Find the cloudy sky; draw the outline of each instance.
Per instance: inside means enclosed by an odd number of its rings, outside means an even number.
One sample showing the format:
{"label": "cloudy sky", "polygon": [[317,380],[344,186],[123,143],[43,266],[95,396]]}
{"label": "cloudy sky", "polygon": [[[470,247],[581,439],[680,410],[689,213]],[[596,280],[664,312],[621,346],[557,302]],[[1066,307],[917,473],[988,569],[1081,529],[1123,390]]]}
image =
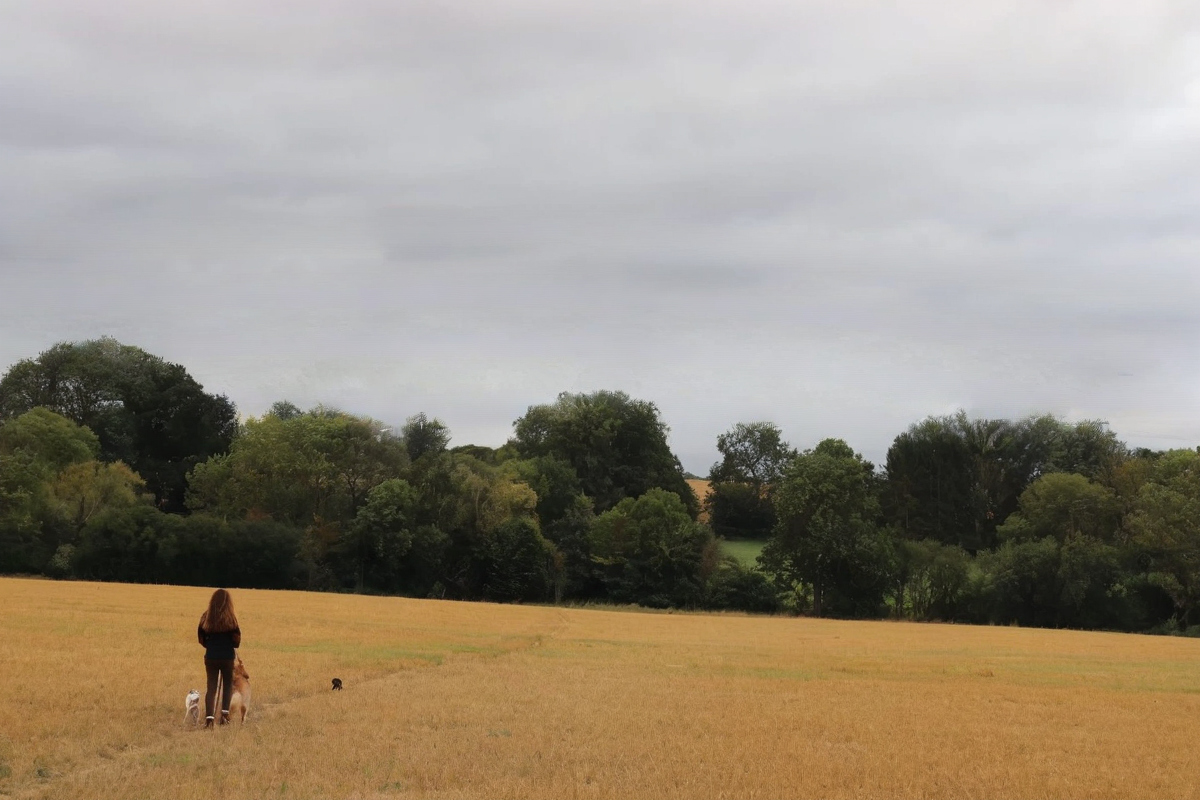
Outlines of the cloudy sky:
{"label": "cloudy sky", "polygon": [[876,460],[911,421],[964,408],[972,414],[1011,417],[1036,411],[1107,420],[1131,444],[1164,447],[1200,444],[1200,8],[1193,2],[850,2],[846,0],[406,2],[375,0],[167,3],[156,0],[5,0],[0,14],[0,370],[57,342],[109,335],[186,365],[208,390],[228,394],[245,414],[260,414],[275,399],[331,404],[396,423],[421,410],[445,419],[459,443],[502,444],[523,409],[566,390],[622,389],[659,404],[685,467],[703,473],[716,458],[715,436],[738,421],[773,419],[800,448],[837,435]]}

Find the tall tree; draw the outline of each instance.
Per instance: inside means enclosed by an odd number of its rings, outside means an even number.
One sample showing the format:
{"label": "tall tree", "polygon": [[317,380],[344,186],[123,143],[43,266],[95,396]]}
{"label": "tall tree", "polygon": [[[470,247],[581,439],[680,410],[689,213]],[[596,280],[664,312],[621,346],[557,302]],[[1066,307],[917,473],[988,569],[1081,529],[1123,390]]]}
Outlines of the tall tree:
{"label": "tall tree", "polygon": [[227,450],[236,431],[236,414],[233,404],[224,396],[209,395],[181,366],[109,338],[77,343],[60,343],[35,358],[18,362],[0,380],[0,419],[11,419],[41,405],[93,430],[99,439],[101,460],[125,462],[141,476],[163,509],[183,510],[187,473],[194,465]]}
{"label": "tall tree", "polygon": [[194,468],[187,504],[194,510],[208,511],[235,519],[247,517],[266,517],[302,527],[323,523],[343,525],[351,520],[373,487],[399,474],[408,461],[403,442],[374,420],[319,407],[309,412],[284,420],[272,414],[247,420],[243,434],[235,440],[229,454],[214,457]]}
{"label": "tall tree", "polygon": [[0,424],[0,572],[41,572],[59,546],[72,533],[53,490],[56,478],[78,466],[95,465],[93,459],[99,448],[97,438],[90,430],[44,408],[38,407]]}
{"label": "tall tree", "polygon": [[711,525],[718,535],[729,538],[766,539],[776,524],[774,510],[770,495],[771,488],[777,484],[788,461],[797,455],[796,451],[783,440],[780,429],[770,422],[738,423],[717,439],[717,448],[723,459],[712,466],[709,477],[711,488],[706,503]]}
{"label": "tall tree", "polygon": [[1020,495],[1019,510],[1010,516],[998,530],[1001,539],[1028,540],[1052,537],[1061,542],[1083,536],[1111,544],[1116,538],[1120,523],[1120,504],[1113,491],[1078,474],[1062,473],[1049,473],[1037,479]]}
{"label": "tall tree", "polygon": [[410,460],[414,462],[427,454],[435,454],[443,452],[446,448],[451,438],[449,428],[439,419],[429,419],[425,413],[420,413],[408,418],[402,430],[402,437],[405,443]]}
{"label": "tall tree", "polygon": [[358,511],[353,523],[344,531],[341,546],[344,558],[355,575],[355,589],[360,592],[365,589],[390,593],[403,592],[403,564],[413,545],[417,500],[417,492],[405,480],[393,478],[380,483],[369,492],[365,503]]}
{"label": "tall tree", "polygon": [[910,427],[896,438],[886,456],[886,481],[885,506],[889,519],[909,540],[929,539],[956,545],[967,544],[967,534],[974,530],[972,515],[973,485],[973,462],[971,453],[952,418],[931,418]]}
{"label": "tall tree", "polygon": [[612,509],[596,518],[589,537],[590,550],[610,597],[618,602],[637,603],[654,607],[695,605],[701,602],[706,575],[702,571],[707,550],[716,548],[711,533],[694,521],[679,496],[655,487],[638,498],[625,498]]}
{"label": "tall tree", "polygon": [[840,439],[828,439],[794,459],[787,468],[775,496],[778,520],[774,537],[766,544],[760,559],[765,569],[786,583],[806,584],[812,588],[814,612],[819,616],[829,610],[843,615],[868,616],[877,614],[889,581],[891,558],[889,543],[878,526],[879,506],[872,466]]}
{"label": "tall tree", "polygon": [[1150,578],[1173,599],[1178,620],[1185,625],[1200,624],[1200,452],[1175,449],[1155,460],[1151,480],[1142,486],[1128,523],[1136,545],[1140,548],[1150,567]]}
{"label": "tall tree", "polygon": [[561,393],[554,404],[533,406],[514,423],[515,433],[513,443],[523,458],[552,456],[569,464],[578,478],[582,492],[594,500],[598,512],[607,511],[625,498],[636,498],[654,488],[661,488],[677,495],[694,518],[698,510],[698,502],[685,480],[680,462],[671,451],[667,440],[668,428],[660,418],[658,408],[652,403],[633,399],[623,392],[600,391],[590,394]]}

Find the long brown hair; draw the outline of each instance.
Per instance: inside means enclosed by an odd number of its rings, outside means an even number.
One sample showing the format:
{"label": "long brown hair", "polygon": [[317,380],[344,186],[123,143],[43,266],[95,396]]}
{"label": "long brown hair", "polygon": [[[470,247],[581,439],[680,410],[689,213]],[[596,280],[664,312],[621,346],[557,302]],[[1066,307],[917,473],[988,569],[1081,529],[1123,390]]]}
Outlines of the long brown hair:
{"label": "long brown hair", "polygon": [[239,627],[231,597],[228,591],[222,588],[214,591],[211,597],[207,611],[202,616],[200,624],[207,633],[231,631]]}

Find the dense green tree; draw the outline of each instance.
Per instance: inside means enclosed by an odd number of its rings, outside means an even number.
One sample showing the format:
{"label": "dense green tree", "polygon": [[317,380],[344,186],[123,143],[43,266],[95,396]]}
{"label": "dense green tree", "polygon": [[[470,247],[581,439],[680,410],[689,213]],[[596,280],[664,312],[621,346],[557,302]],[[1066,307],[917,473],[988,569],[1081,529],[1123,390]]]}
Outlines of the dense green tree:
{"label": "dense green tree", "polygon": [[951,418],[930,418],[913,425],[895,439],[886,456],[886,482],[885,505],[888,516],[906,538],[914,540],[931,539],[947,544],[960,545],[965,543],[974,526],[972,515],[973,498],[971,453]]}
{"label": "dense green tree", "polygon": [[1020,496],[1018,511],[1010,516],[998,530],[1001,539],[1030,540],[1053,537],[1060,542],[1082,536],[1109,543],[1116,539],[1120,521],[1120,504],[1113,490],[1093,482],[1082,475],[1065,473],[1050,473],[1035,480]]}
{"label": "dense green tree", "polygon": [[147,486],[163,508],[182,511],[188,471],[196,464],[227,450],[236,430],[236,410],[226,397],[207,394],[182,366],[167,362],[136,347],[123,345],[111,338],[78,343],[60,343],[35,358],[18,362],[0,380],[0,419],[11,419],[37,407],[44,407],[92,430],[99,438],[101,460],[125,462],[146,480]]}
{"label": "dense green tree", "polygon": [[1081,474],[1095,480],[1110,480],[1113,470],[1131,456],[1128,449],[1107,426],[1103,420],[1085,420],[1074,424],[1062,424],[1060,435],[1056,441],[1049,467],[1057,471]]}
{"label": "dense green tree", "polygon": [[740,423],[718,437],[717,448],[723,460],[713,465],[709,475],[710,491],[705,504],[713,530],[723,538],[765,539],[771,534],[775,523],[774,509],[770,496],[771,487],[779,481],[786,464],[797,452],[785,442],[778,427],[769,422]]}
{"label": "dense green tree", "polygon": [[286,400],[274,402],[267,413],[283,421],[288,421],[305,413],[296,405]]}
{"label": "dense green tree", "polygon": [[481,597],[485,591],[484,584],[492,574],[487,566],[499,551],[492,548],[492,540],[499,528],[514,519],[527,519],[537,526],[535,509],[538,499],[534,491],[508,469],[487,464],[467,455],[444,452],[423,457],[412,465],[410,479],[417,493],[416,517],[418,524],[440,532],[445,538],[440,540],[441,558],[436,567],[438,589],[430,588],[435,595],[471,599]]}
{"label": "dense green tree", "polygon": [[500,602],[547,600],[551,594],[554,559],[554,547],[541,536],[536,521],[528,516],[508,518],[479,540],[474,551],[474,566],[478,573],[481,598]]}
{"label": "dense green tree", "polygon": [[349,522],[375,486],[399,474],[408,461],[402,440],[389,434],[377,421],[322,408],[284,420],[271,414],[246,421],[243,434],[235,441],[228,454],[214,457],[196,467],[191,476],[187,505],[194,510],[214,513],[230,518],[265,517],[300,527],[325,524],[343,526]]}
{"label": "dense green tree", "polygon": [[98,450],[98,440],[92,432],[51,411],[39,407],[0,424],[0,572],[39,572],[44,570],[56,550],[70,539],[65,513],[55,497],[54,486],[59,474],[80,464],[91,463]]}
{"label": "dense green tree", "polygon": [[405,589],[403,582],[404,562],[413,545],[418,499],[416,490],[403,479],[389,479],[375,486],[369,493],[365,502],[344,534],[341,548],[343,559],[354,575],[355,587],[360,592],[365,589],[388,593],[402,593]]}
{"label": "dense green tree", "polygon": [[1061,543],[1059,552],[1058,583],[1061,591],[1057,599],[1058,612],[1056,622],[1058,626],[1077,628],[1123,628],[1129,625],[1134,614],[1124,583],[1126,574],[1118,548],[1098,539],[1083,535],[1077,535]]}
{"label": "dense green tree", "polygon": [[581,494],[576,496],[561,516],[545,528],[545,536],[554,543],[561,560],[561,595],[577,599],[602,599],[607,591],[600,566],[592,557],[590,533],[595,522],[594,504],[591,498]]}
{"label": "dense green tree", "polygon": [[682,467],[670,449],[667,440],[668,427],[660,419],[657,407],[652,403],[632,399],[623,392],[600,391],[590,394],[561,393],[554,404],[533,406],[515,423],[513,444],[523,458],[552,456],[568,463],[578,476],[583,493],[594,499],[597,511],[602,512],[612,508],[623,499],[639,497],[654,488],[662,488],[677,495],[694,518],[698,510],[698,502],[683,476]]}
{"label": "dense green tree", "polygon": [[161,580],[190,585],[277,589],[299,588],[307,584],[300,552],[303,530],[266,519],[230,521],[206,514],[193,514],[185,517],[171,517],[167,526],[168,538],[160,544],[157,555],[163,569]]}
{"label": "dense green tree", "polygon": [[726,557],[720,559],[716,567],[709,576],[705,586],[703,604],[707,609],[736,610],[764,613],[771,613],[780,610],[780,602],[775,589],[767,577],[761,571],[747,568],[734,558]]}
{"label": "dense green tree", "polygon": [[69,465],[94,459],[99,455],[99,440],[89,429],[43,407],[37,407],[0,424],[0,453],[26,452],[46,475],[53,475]]}
{"label": "dense green tree", "polygon": [[8,453],[0,451],[0,573],[32,573],[41,571],[53,553],[53,548],[44,540],[42,523],[43,513],[46,503],[45,475],[42,467],[28,451],[19,450]]}
{"label": "dense green tree", "polygon": [[783,440],[781,430],[771,422],[739,423],[728,431],[718,436],[717,449],[722,455],[722,460],[713,465],[708,479],[715,482],[727,481],[750,484],[760,489],[778,481],[789,461],[798,455],[797,451]]}
{"label": "dense green tree", "polygon": [[988,591],[994,619],[1003,623],[1016,622],[1022,625],[1053,627],[1057,619],[1057,604],[1061,591],[1058,579],[1059,559],[1059,544],[1052,536],[1038,540],[1005,542],[998,550],[981,557],[981,565],[988,581]]}
{"label": "dense green tree", "polygon": [[438,454],[445,450],[451,438],[449,428],[439,419],[429,419],[425,413],[420,413],[408,418],[402,430],[402,435],[410,460],[414,462],[428,454]]}
{"label": "dense green tree", "polygon": [[1017,509],[1019,496],[1037,479],[1053,472],[1076,472],[1091,478],[1109,479],[1127,456],[1126,450],[1102,421],[1091,421],[1069,424],[1047,415],[1028,417],[1019,421],[971,419],[963,411],[951,417],[931,418],[915,425],[896,439],[887,456],[885,506],[889,520],[909,539],[928,538],[959,545],[973,552],[997,545],[997,528]]}
{"label": "dense green tree", "polygon": [[963,612],[970,579],[971,557],[966,551],[955,545],[948,545],[935,540],[907,541],[901,540],[895,544],[895,564],[893,570],[895,610],[898,616],[906,616],[920,620],[940,619],[944,620],[957,619]]}
{"label": "dense green tree", "polygon": [[519,458],[516,447],[509,443],[497,448],[479,445],[461,445],[449,449],[450,453],[469,456],[486,464],[496,466],[508,461]]}
{"label": "dense green tree", "polygon": [[706,557],[715,553],[717,545],[710,531],[695,522],[679,496],[663,489],[653,488],[637,499],[627,498],[596,518],[589,536],[591,554],[610,598],[618,602],[637,603],[653,607],[694,606],[701,603],[707,576],[702,571]]}
{"label": "dense green tree", "polygon": [[74,531],[80,531],[91,518],[107,509],[132,507],[149,501],[144,492],[145,482],[122,462],[107,463],[88,461],[69,465],[62,470],[51,484],[51,492],[63,515],[69,522]]}
{"label": "dense green tree", "polygon": [[132,582],[157,582],[165,576],[164,562],[169,560],[171,517],[148,505],[137,505],[132,507],[108,509],[89,520],[79,537],[72,564],[73,572],[79,577],[91,580]]}
{"label": "dense green tree", "polygon": [[789,464],[774,495],[778,520],[775,533],[759,558],[765,569],[786,585],[801,583],[812,587],[814,612],[861,616],[877,614],[890,579],[892,558],[889,541],[877,524],[880,513],[872,467],[841,440],[825,439],[815,449],[800,454]]}
{"label": "dense green tree", "polygon": [[1196,624],[1200,618],[1200,452],[1175,449],[1154,460],[1151,478],[1140,489],[1128,523],[1135,544],[1143,555],[1151,581],[1169,595],[1174,603],[1177,618],[1183,625]]}
{"label": "dense green tree", "polygon": [[541,456],[527,459],[512,459],[504,462],[504,468],[535,491],[538,498],[536,510],[542,526],[551,525],[565,515],[581,492],[580,482],[574,470],[568,462],[554,456]]}
{"label": "dense green tree", "polygon": [[710,482],[710,489],[704,503],[709,522],[716,534],[725,539],[746,539],[761,540],[769,537],[775,526],[775,509],[768,490],[749,483],[729,482]]}

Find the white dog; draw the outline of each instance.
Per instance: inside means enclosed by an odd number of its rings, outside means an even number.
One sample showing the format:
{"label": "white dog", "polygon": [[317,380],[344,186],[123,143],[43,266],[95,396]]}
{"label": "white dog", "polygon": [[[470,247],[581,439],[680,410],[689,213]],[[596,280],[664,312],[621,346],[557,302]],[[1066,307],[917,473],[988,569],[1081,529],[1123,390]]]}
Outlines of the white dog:
{"label": "white dog", "polygon": [[186,695],[185,702],[185,713],[184,720],[185,724],[190,721],[192,725],[199,725],[201,694],[198,690],[193,689]]}

